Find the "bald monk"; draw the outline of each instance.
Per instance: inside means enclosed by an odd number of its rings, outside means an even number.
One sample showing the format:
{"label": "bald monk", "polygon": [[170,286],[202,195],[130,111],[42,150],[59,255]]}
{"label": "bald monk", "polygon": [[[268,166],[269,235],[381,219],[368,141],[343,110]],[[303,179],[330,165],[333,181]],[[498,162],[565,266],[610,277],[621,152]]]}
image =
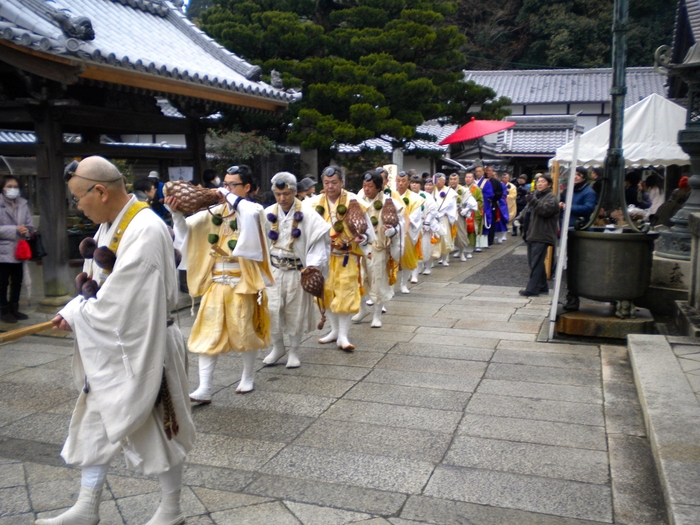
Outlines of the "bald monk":
{"label": "bald monk", "polygon": [[34,525],[93,525],[98,523],[100,497],[109,465],[121,450],[128,466],[147,475],[158,475],[162,486],[161,504],[147,525],[178,525],[185,522],[180,505],[183,461],[194,443],[195,435],[187,393],[186,352],[183,336],[168,314],[176,307],[178,285],[172,240],[163,221],[135,197],[128,195],[121,175],[115,166],[102,157],[89,157],[78,163],[74,162],[65,169],[68,187],[79,210],[100,226],[94,238],[98,247],[107,246],[117,255],[112,269],[99,267],[93,259],[86,259],[83,269],[100,287],[95,296],[86,291],[69,302],[53,320],[56,329],[75,332],[75,346],[72,368],[79,395],[70,423],[68,436],[61,454],[66,463],[82,469],[81,489],[76,504],[58,517],[36,520]]}

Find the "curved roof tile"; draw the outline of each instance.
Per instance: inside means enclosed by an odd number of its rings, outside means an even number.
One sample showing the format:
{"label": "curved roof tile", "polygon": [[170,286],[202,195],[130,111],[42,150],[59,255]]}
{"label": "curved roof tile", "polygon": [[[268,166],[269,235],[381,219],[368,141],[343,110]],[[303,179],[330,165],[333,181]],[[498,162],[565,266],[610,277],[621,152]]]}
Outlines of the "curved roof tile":
{"label": "curved roof tile", "polygon": [[257,97],[290,103],[300,100],[301,93],[279,90],[259,80],[260,68],[229,52],[190,22],[181,11],[165,0],[70,0],[53,0],[52,5],[60,6],[62,1],[75,16],[84,16],[90,19],[95,33],[94,40],[84,41],[66,37],[58,23],[47,15],[45,2],[38,0],[6,0],[0,3],[0,37],[22,46],[36,48],[55,55],[71,55],[87,62],[102,63],[106,62],[116,67],[141,70],[150,74],[168,75],[195,84],[213,85],[234,92],[245,92]]}

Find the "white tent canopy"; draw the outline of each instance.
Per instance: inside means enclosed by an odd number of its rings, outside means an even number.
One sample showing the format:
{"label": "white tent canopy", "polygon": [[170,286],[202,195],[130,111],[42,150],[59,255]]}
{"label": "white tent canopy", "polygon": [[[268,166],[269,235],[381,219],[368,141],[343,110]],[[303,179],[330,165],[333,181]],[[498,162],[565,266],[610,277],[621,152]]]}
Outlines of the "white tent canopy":
{"label": "white tent canopy", "polygon": [[[623,149],[626,167],[685,165],[690,164],[689,157],[677,143],[679,131],[685,127],[686,109],[657,94],[652,94],[624,111]],[[598,167],[603,165],[607,152],[610,133],[610,119],[581,135],[577,165],[588,167]],[[557,149],[553,161],[571,164],[573,153],[573,140]]]}

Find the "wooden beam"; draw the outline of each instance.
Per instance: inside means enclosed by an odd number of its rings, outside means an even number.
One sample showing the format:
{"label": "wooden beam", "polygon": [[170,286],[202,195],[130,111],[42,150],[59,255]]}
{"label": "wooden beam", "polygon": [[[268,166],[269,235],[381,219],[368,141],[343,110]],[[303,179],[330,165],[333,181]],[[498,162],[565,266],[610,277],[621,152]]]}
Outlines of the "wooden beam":
{"label": "wooden beam", "polygon": [[193,83],[136,71],[131,71],[102,64],[85,63],[84,70],[79,76],[85,78],[112,83],[185,96],[194,98],[214,101],[232,105],[260,109],[264,111],[274,112],[285,108],[288,104],[282,101],[234,92],[216,87]]}
{"label": "wooden beam", "polygon": [[24,47],[15,46],[6,41],[0,41],[0,61],[4,62],[19,69],[69,86],[78,82],[78,74],[82,71],[79,66],[65,64],[26,52]]}
{"label": "wooden beam", "polygon": [[103,133],[113,132],[128,133],[187,134],[191,129],[186,119],[170,117],[156,114],[147,114],[83,105],[79,106],[72,106],[58,107],[53,110],[64,124],[65,132],[80,132],[81,128],[90,128],[99,130]]}
{"label": "wooden beam", "polygon": [[176,149],[156,147],[101,144],[85,144],[81,143],[77,144],[66,143],[63,146],[64,154],[69,157],[84,157],[94,155],[98,155],[110,158],[139,159],[166,159],[191,160],[193,157],[193,152],[186,149]]}
{"label": "wooden beam", "polygon": [[[0,107],[0,124],[4,126],[12,126],[12,129],[26,129],[33,130],[34,128],[33,123],[34,121],[30,112],[24,107],[16,107]],[[19,128],[14,126],[18,126],[21,125]]]}
{"label": "wooden beam", "polygon": [[196,119],[188,119],[191,126],[191,131],[186,136],[187,149],[192,153],[193,166],[194,170],[194,184],[198,184],[203,183],[203,172],[206,167],[205,134],[206,129],[202,127]]}

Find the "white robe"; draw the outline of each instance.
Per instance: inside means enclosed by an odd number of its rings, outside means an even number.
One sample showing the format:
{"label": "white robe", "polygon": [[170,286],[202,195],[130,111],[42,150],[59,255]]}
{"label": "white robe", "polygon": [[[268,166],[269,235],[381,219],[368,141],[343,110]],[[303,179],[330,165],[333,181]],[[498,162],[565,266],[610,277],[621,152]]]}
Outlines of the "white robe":
{"label": "white robe", "polygon": [[[385,303],[392,299],[394,295],[393,285],[389,285],[388,265],[390,256],[398,264],[402,256],[406,233],[405,235],[404,202],[391,198],[396,208],[399,219],[395,235],[391,238],[384,236],[384,225],[381,219],[381,211],[373,213],[378,217],[379,221],[375,231],[376,239],[368,245],[370,256],[363,259],[362,269],[364,276],[363,280],[368,294],[375,303]],[[374,201],[384,202],[385,196],[383,192],[379,192],[374,199],[363,198],[368,207],[369,213],[372,213]]]}
{"label": "white robe", "polygon": [[[457,218],[457,194],[451,187],[445,186],[440,190],[436,187],[433,194],[437,207],[437,219],[441,226],[439,234],[440,238],[440,242],[433,247],[433,257],[436,258],[448,254],[454,250],[454,240],[452,239],[451,228]],[[444,193],[444,198],[439,194]]]}
{"label": "white robe", "polygon": [[418,193],[425,199],[422,209],[422,224],[420,242],[421,242],[422,262],[426,262],[430,261],[432,248],[431,239],[433,235],[438,235],[441,229],[437,217],[437,205],[434,198],[429,193],[423,192]]}
{"label": "white robe", "polygon": [[[303,218],[297,225],[302,235],[293,241],[292,252],[286,249],[290,243],[296,202],[287,214],[275,204],[265,209],[265,233],[271,256],[299,259],[304,267],[310,266],[319,268],[326,277],[330,252],[330,225],[312,208],[303,204],[301,210]],[[267,288],[271,325],[270,329],[273,341],[284,335],[300,337],[305,333],[316,329],[315,303],[312,296],[301,289],[301,272],[297,270],[283,270],[272,265],[272,272],[276,284]],[[266,216],[270,213],[277,215],[278,239],[273,243],[267,235],[273,227]]]}
{"label": "white robe", "polygon": [[[183,462],[195,439],[195,429],[191,418],[186,369],[186,349],[182,335],[177,325],[167,326],[168,314],[176,307],[178,296],[178,280],[174,262],[173,244],[164,222],[148,208],[137,213],[124,233],[117,250],[115,267],[93,299],[77,296],[58,313],[68,322],[75,334],[75,347],[72,367],[75,383],[80,393],[70,424],[69,433],[61,454],[68,464],[79,467],[106,464],[122,449],[128,466],[149,475],[162,473]],[[155,406],[164,368],[179,427],[179,433],[169,441],[164,432],[162,402]],[[95,236],[98,246],[108,246],[125,211],[138,201],[133,197],[112,224],[102,224]],[[92,260],[86,260],[83,270],[97,278],[101,271]],[[85,378],[89,387],[89,393],[84,392]]]}

